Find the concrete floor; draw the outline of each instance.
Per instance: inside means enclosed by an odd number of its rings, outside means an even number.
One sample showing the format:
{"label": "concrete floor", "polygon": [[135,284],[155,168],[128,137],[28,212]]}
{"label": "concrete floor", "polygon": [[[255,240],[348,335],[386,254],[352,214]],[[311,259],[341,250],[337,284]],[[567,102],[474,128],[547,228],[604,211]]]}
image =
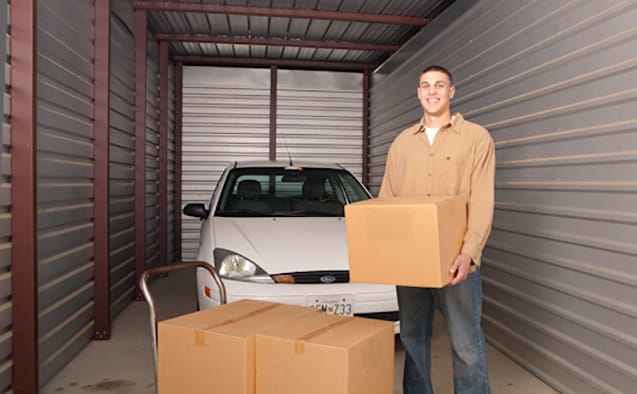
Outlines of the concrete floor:
{"label": "concrete floor", "polygon": [[[126,394],[154,394],[154,380],[147,304],[143,302],[133,302],[113,321],[111,341],[93,341],[55,377],[42,388],[41,394],[80,394],[93,393]],[[533,375],[489,345],[490,382],[493,393],[538,394],[551,394],[556,392]],[[151,292],[156,299],[159,320],[195,311],[194,284],[194,274],[187,272],[178,272],[156,280],[151,286]],[[453,393],[449,344],[442,319],[437,315],[432,344],[432,376],[435,393]],[[395,361],[395,379],[394,394],[402,394],[402,369],[404,353],[397,342]]]}

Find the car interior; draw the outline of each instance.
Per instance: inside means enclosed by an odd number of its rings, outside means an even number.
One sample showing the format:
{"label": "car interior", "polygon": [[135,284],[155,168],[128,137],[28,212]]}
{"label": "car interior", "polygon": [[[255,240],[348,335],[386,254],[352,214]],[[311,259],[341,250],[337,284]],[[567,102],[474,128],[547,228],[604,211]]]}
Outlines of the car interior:
{"label": "car interior", "polygon": [[264,200],[261,193],[261,184],[256,180],[250,179],[246,179],[239,182],[237,186],[237,197],[230,202],[229,207],[230,210],[241,211],[248,211],[260,213],[268,213],[273,211],[271,204]]}
{"label": "car interior", "polygon": [[215,216],[303,216],[307,217],[311,216],[344,217],[344,205],[349,201],[356,201],[368,198],[363,189],[360,188],[352,176],[339,171],[306,169],[294,170],[274,168],[270,169],[243,169],[232,171],[223,186],[218,208],[215,212]]}

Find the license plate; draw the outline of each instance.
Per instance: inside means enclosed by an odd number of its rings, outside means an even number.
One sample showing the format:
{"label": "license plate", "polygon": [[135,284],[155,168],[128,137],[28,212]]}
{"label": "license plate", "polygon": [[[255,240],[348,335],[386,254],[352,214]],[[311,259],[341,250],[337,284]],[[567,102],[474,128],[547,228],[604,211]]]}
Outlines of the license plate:
{"label": "license plate", "polygon": [[352,295],[335,295],[331,296],[307,296],[307,306],[314,307],[320,309],[327,314],[349,316],[353,316],[353,308],[354,304]]}

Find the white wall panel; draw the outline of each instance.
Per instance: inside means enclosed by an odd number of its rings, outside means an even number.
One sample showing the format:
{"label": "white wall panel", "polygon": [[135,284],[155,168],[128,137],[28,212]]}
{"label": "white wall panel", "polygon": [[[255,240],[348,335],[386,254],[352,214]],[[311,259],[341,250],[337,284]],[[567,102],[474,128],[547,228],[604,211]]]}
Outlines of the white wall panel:
{"label": "white wall panel", "polygon": [[422,46],[416,54],[399,64],[389,63],[375,72],[371,94],[370,176],[373,191],[378,191],[389,144],[401,129],[416,122],[422,113],[416,98],[416,82],[421,70],[429,64],[443,64],[453,71],[457,92],[452,108],[488,128],[496,143],[496,207],[493,230],[483,258],[484,303],[483,323],[489,342],[564,393],[632,393],[637,383],[636,357],[637,351],[637,183],[637,61],[637,3],[633,1],[578,1],[530,2],[519,0],[485,0],[476,2],[457,2],[440,18],[464,8],[450,23],[425,29],[414,41]]}
{"label": "white wall panel", "polygon": [[286,158],[299,159],[342,164],[361,180],[362,174],[362,146],[363,124],[362,120],[363,102],[363,74],[359,73],[289,70],[279,70],[277,74],[277,158],[281,159]]}
{"label": "white wall panel", "polygon": [[[182,204],[193,202],[207,203],[225,166],[234,160],[255,159],[267,160],[269,156],[269,147],[270,69],[243,69],[204,67],[183,67],[182,163]],[[201,222],[195,218],[182,216],[182,252],[184,260],[193,260],[196,256]]]}

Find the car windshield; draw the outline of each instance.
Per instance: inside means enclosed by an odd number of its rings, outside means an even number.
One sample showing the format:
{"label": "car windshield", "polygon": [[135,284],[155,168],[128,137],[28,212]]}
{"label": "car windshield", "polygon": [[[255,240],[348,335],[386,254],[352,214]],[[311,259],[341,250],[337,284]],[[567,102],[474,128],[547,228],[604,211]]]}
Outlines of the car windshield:
{"label": "car windshield", "polygon": [[345,204],[371,198],[367,192],[353,175],[346,170],[318,168],[299,168],[266,167],[264,168],[237,168],[230,170],[223,187],[214,215],[219,216],[263,217],[272,216],[313,217],[317,216],[332,217],[343,217]]}

